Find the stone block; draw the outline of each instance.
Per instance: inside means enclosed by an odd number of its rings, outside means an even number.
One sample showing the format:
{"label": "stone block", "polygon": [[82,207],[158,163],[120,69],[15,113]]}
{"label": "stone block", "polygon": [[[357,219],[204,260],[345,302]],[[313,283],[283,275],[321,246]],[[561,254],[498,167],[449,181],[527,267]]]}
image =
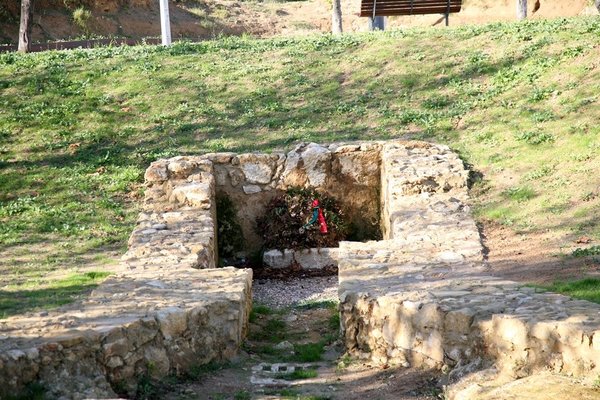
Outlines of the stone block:
{"label": "stone block", "polygon": [[338,262],[339,252],[338,248],[322,248],[320,249],[314,248],[310,249],[291,250],[287,249],[283,251],[277,250],[272,250],[266,251],[263,255],[263,264],[271,268],[287,268],[296,265],[304,269],[322,269],[329,266],[337,266]]}

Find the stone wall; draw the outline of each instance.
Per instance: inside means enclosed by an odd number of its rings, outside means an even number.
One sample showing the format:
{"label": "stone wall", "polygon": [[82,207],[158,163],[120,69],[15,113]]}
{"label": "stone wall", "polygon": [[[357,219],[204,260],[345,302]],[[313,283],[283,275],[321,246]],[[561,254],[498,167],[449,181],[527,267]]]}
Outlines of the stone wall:
{"label": "stone wall", "polygon": [[391,363],[415,366],[425,365],[449,371],[450,381],[477,369],[491,368],[498,373],[514,379],[545,370],[595,378],[600,372],[600,305],[550,293],[536,293],[535,289],[489,276],[483,263],[482,248],[478,231],[467,206],[467,172],[458,158],[447,147],[415,142],[392,143],[383,146],[382,163],[383,241],[364,243],[343,242],[340,247],[339,264],[341,322],[345,342],[349,353],[384,364]]}
{"label": "stone wall", "polygon": [[227,195],[234,202],[246,244],[245,253],[252,253],[261,249],[262,241],[255,229],[255,222],[257,217],[264,215],[268,201],[277,194],[290,188],[316,188],[336,200],[343,210],[357,239],[373,238],[379,234],[380,158],[381,142],[369,142],[358,144],[335,144],[323,146],[312,143],[299,145],[287,153],[257,154],[212,153],[202,157],[214,164],[217,192]]}
{"label": "stone wall", "polygon": [[512,378],[524,377],[542,369],[595,378],[600,372],[600,305],[547,293],[489,276],[484,264],[479,234],[467,204],[467,172],[459,158],[446,147],[420,142],[396,142],[347,145],[301,145],[286,154],[212,154],[155,161],[146,172],[146,199],[119,270],[83,301],[55,311],[0,320],[0,398],[19,393],[29,383],[40,382],[52,397],[64,399],[99,398],[134,393],[139,378],[183,373],[192,366],[233,357],[243,340],[251,306],[251,270],[216,268],[216,192],[223,191],[235,199],[248,232],[260,207],[271,195],[292,186],[316,187],[337,198],[363,220],[373,217],[369,225],[376,226],[381,200],[383,241],[343,242],[337,252],[342,335],[349,353],[381,364],[425,365],[447,371],[451,381],[466,373],[487,368]]}
{"label": "stone wall", "polygon": [[133,396],[139,380],[145,377],[158,378],[183,373],[193,366],[231,358],[235,355],[244,338],[251,306],[252,271],[230,268],[214,269],[216,262],[216,244],[215,183],[212,162],[202,157],[178,157],[153,163],[146,173],[147,191],[143,209],[129,241],[129,248],[117,273],[102,284],[83,301],[53,312],[16,317],[0,321],[0,398],[17,394],[29,384],[38,383],[47,389],[49,399],[117,398],[117,394]]}

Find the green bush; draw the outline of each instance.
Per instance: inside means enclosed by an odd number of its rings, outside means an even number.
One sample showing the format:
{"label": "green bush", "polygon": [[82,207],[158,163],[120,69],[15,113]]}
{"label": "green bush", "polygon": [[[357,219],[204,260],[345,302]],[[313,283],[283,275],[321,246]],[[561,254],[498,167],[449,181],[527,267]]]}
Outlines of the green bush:
{"label": "green bush", "polygon": [[83,30],[87,32],[88,30],[88,24],[90,19],[92,15],[90,10],[88,10],[81,6],[81,7],[76,8],[73,12],[73,19],[76,25]]}

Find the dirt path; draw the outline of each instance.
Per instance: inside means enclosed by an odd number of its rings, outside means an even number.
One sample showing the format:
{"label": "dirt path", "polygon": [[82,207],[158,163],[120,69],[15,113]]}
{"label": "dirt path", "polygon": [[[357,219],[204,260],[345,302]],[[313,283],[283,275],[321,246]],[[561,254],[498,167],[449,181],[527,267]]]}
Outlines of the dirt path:
{"label": "dirt path", "polygon": [[440,392],[432,372],[399,367],[375,368],[365,363],[350,359],[342,354],[342,346],[337,336],[339,325],[336,303],[329,301],[315,301],[304,305],[277,309],[259,305],[254,308],[247,342],[238,359],[227,365],[210,365],[199,370],[191,380],[164,388],[157,398],[173,400],[180,399],[242,400],[249,399],[301,399],[306,400],[331,399],[434,400]]}
{"label": "dirt path", "polygon": [[559,280],[573,280],[591,277],[596,278],[600,277],[600,257],[586,257],[576,258],[569,255],[578,247],[584,247],[597,244],[592,238],[563,238],[553,231],[520,234],[508,227],[489,221],[482,226],[482,240],[487,252],[486,259],[492,275],[519,282],[544,284]]}

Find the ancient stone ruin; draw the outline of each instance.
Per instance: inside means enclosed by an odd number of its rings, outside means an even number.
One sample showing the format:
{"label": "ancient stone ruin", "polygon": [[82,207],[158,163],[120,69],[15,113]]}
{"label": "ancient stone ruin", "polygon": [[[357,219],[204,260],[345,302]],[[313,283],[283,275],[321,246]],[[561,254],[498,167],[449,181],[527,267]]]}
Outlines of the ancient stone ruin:
{"label": "ancient stone ruin", "polygon": [[[145,175],[147,187],[145,203],[119,270],[85,300],[45,315],[29,315],[0,320],[0,397],[18,393],[34,381],[47,388],[51,396],[68,399],[99,398],[133,395],[140,376],[160,377],[182,373],[194,366],[233,357],[244,339],[251,302],[252,270],[218,266],[216,194],[226,194],[234,202],[245,242],[241,251],[254,252],[261,244],[250,223],[263,211],[268,199],[288,187],[314,187],[338,199],[356,225],[363,221],[363,240],[377,230],[384,240],[361,242],[344,242],[334,251],[339,270],[339,293],[342,337],[349,353],[379,363],[413,366],[426,365],[446,371],[451,382],[470,372],[502,373],[516,379],[545,369],[580,376],[597,376],[600,372],[600,305],[548,293],[536,293],[534,289],[490,277],[485,267],[479,233],[467,206],[468,173],[458,156],[446,147],[422,142],[395,141],[323,146],[315,144],[299,145],[288,153],[246,154],[221,153],[171,158],[152,163]],[[457,386],[450,386],[447,393],[452,397]]]}

